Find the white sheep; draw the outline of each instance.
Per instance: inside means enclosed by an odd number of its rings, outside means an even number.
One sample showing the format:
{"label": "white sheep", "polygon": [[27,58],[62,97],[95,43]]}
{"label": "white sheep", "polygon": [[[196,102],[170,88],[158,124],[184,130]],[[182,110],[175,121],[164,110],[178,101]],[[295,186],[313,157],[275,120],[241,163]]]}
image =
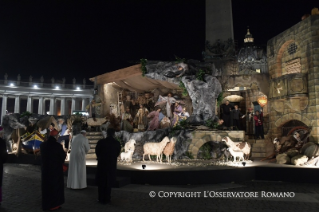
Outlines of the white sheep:
{"label": "white sheep", "polygon": [[126,141],[124,148],[126,153],[128,150],[129,152],[129,149],[133,150],[134,153],[136,141],[134,139],[130,139],[127,143]]}
{"label": "white sheep", "polygon": [[155,155],[157,156],[157,160],[156,161],[160,160],[160,162],[162,162],[161,157],[161,153],[162,155],[163,150],[167,144],[169,141],[170,143],[170,139],[166,136],[162,141],[158,143],[152,142],[145,143],[143,147],[144,152],[143,155],[143,162],[144,160],[144,156],[147,155],[149,156],[149,160],[151,161],[150,155]]}
{"label": "white sheep", "polygon": [[226,149],[228,150],[230,154],[234,157],[234,161],[233,161],[234,163],[236,161],[236,157],[239,157],[239,162],[241,157],[244,162],[244,153],[241,151],[235,151],[230,148]]}
{"label": "white sheep", "polygon": [[126,152],[122,152],[121,155],[121,160],[123,160],[127,161],[128,160],[130,162],[132,162],[132,156],[134,152],[133,150],[129,150]]}
{"label": "white sheep", "polygon": [[225,137],[221,140],[224,141],[229,148],[235,151],[239,151],[243,152],[246,157],[245,159],[249,159],[251,149],[251,145],[249,143],[245,142],[236,142],[236,143],[232,141],[229,137],[225,136],[227,137]]}
{"label": "white sheep", "polygon": [[162,154],[161,155],[161,159],[162,161],[162,157],[163,153],[165,155],[168,162],[169,163],[171,163],[171,158],[174,152],[176,141],[177,143],[177,139],[176,137],[172,137],[170,141],[165,147]]}

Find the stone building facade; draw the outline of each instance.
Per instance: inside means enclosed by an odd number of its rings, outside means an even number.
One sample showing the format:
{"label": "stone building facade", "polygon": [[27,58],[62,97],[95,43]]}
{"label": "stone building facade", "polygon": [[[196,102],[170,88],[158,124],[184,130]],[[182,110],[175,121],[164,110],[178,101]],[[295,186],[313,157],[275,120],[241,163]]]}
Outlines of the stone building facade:
{"label": "stone building facade", "polygon": [[271,39],[267,42],[267,50],[268,64],[270,79],[270,85],[268,99],[268,107],[270,108],[269,121],[270,135],[275,136],[282,136],[282,130],[285,125],[293,120],[301,122],[305,125],[313,127],[309,141],[319,143],[319,53],[319,15],[313,15],[300,22]]}

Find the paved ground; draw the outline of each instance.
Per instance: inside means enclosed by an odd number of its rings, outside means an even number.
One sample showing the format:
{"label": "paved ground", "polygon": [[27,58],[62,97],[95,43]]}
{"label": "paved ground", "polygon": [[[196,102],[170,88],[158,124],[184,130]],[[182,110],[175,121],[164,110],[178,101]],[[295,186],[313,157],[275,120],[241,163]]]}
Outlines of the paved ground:
{"label": "paved ground", "polygon": [[[249,181],[242,183],[217,184],[194,186],[193,185],[175,186],[130,185],[114,190],[112,195],[113,201],[110,205],[101,205],[96,202],[97,192],[97,187],[89,187],[83,190],[75,190],[65,189],[66,202],[61,211],[91,212],[100,211],[199,211],[229,211],[234,212],[238,211],[253,212],[259,211],[263,212],[274,211],[301,211],[314,212],[319,210],[319,184],[299,184],[276,182]],[[40,170],[38,166],[29,165],[7,164],[4,168],[3,195],[3,202],[0,211],[13,212],[34,212],[41,211],[41,201]],[[217,198],[217,192],[247,192],[243,195],[248,195],[248,192],[257,192],[258,197],[235,198],[227,197],[227,193],[225,193],[226,197]],[[271,194],[266,192],[293,192],[294,197],[283,198],[269,197],[261,197],[263,190],[268,195]],[[170,192],[183,192],[180,194],[198,196],[200,191],[200,197],[161,198],[157,195],[161,196],[179,194]],[[155,197],[151,198],[149,193],[154,190]],[[307,180],[308,177],[315,177],[313,176],[300,176]],[[216,197],[209,197],[214,195]]]}

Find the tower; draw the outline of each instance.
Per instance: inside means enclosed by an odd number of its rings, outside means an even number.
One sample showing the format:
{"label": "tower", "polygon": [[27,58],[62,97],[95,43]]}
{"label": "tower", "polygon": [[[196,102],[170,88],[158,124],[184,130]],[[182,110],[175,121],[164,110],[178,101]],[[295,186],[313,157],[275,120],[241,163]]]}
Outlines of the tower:
{"label": "tower", "polygon": [[234,40],[233,26],[232,13],[232,7],[231,0],[206,0],[206,6],[205,4],[206,10],[206,41],[211,41],[209,42],[213,43],[218,39],[222,40],[226,40],[230,38]]}

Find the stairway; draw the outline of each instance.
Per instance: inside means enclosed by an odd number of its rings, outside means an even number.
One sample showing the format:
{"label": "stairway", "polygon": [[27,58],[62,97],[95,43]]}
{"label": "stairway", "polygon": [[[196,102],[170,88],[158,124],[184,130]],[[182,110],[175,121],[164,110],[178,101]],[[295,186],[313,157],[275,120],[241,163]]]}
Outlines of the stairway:
{"label": "stairway", "polygon": [[256,142],[252,144],[252,158],[261,158],[266,157],[266,148],[265,150],[266,145],[264,139],[258,139],[260,140],[256,140]]}
{"label": "stairway", "polygon": [[88,138],[90,146],[90,149],[86,156],[86,159],[96,159],[95,150],[96,145],[99,140],[103,138],[102,132],[87,132],[86,135],[87,139]]}

